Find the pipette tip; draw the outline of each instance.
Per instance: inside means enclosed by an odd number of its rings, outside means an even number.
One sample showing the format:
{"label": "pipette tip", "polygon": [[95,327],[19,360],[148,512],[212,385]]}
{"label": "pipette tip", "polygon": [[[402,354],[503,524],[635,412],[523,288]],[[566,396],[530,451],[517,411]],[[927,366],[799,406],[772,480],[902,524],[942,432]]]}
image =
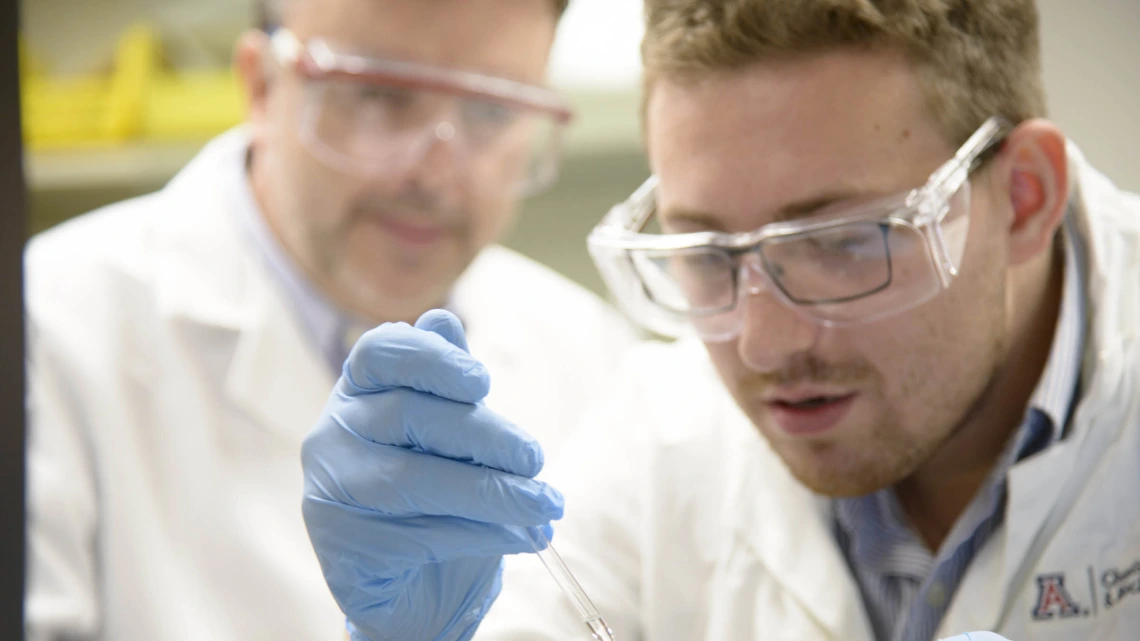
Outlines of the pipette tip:
{"label": "pipette tip", "polygon": [[598,617],[585,621],[592,633],[593,638],[597,641],[615,641],[612,632],[602,618]]}

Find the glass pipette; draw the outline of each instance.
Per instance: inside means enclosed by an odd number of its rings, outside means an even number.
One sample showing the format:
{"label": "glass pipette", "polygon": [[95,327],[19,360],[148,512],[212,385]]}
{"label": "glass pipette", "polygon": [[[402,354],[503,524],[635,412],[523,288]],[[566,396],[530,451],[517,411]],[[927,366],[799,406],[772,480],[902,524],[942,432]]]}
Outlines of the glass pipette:
{"label": "glass pipette", "polygon": [[555,581],[571,601],[581,618],[597,641],[615,641],[612,633],[594,606],[541,529],[534,527],[526,528],[535,551]]}

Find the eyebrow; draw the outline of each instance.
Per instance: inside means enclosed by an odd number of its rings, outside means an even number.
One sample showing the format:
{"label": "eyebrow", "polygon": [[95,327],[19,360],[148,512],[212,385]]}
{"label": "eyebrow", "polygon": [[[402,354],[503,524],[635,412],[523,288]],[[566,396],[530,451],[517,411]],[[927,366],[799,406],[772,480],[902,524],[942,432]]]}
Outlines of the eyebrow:
{"label": "eyebrow", "polygon": [[[831,192],[819,196],[785,205],[769,222],[782,222],[806,218],[835,203],[867,197],[866,193],[852,190]],[[726,231],[724,225],[714,214],[700,210],[672,209],[663,212],[660,218],[662,223],[672,225],[680,223],[703,230],[722,232]]]}

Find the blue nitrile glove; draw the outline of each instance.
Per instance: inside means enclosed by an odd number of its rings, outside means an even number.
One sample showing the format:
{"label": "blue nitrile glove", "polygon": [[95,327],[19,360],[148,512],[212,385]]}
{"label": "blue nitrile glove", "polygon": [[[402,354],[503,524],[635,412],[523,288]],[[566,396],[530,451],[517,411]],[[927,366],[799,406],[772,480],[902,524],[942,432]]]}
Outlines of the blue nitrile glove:
{"label": "blue nitrile glove", "polygon": [[437,310],[421,316],[415,327],[392,323],[367,332],[354,347],[321,417],[303,445],[302,457],[305,479],[303,516],[329,588],[348,619],[348,628],[354,641],[469,640],[500,590],[502,555],[533,550],[523,526],[540,526],[550,535],[549,522],[562,516],[563,499],[553,488],[533,479],[543,465],[542,449],[534,439],[481,404],[489,389],[489,372],[467,352],[462,326],[453,314]]}
{"label": "blue nitrile glove", "polygon": [[992,632],[971,632],[952,637],[952,638],[942,640],[945,641],[1008,641],[1006,638]]}

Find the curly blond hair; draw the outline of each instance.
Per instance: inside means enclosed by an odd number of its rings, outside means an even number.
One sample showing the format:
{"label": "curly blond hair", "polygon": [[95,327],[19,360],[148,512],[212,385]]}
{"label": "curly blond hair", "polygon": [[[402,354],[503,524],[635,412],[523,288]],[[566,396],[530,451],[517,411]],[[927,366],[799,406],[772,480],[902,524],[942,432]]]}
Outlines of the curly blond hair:
{"label": "curly blond hair", "polygon": [[1038,18],[1035,0],[645,0],[646,32],[642,45],[646,97],[660,76],[681,82],[714,71],[735,69],[766,60],[798,56],[845,48],[877,49],[901,52],[914,66],[929,109],[951,143],[960,144],[990,115],[1001,115],[1015,123],[1046,114],[1041,68]]}

